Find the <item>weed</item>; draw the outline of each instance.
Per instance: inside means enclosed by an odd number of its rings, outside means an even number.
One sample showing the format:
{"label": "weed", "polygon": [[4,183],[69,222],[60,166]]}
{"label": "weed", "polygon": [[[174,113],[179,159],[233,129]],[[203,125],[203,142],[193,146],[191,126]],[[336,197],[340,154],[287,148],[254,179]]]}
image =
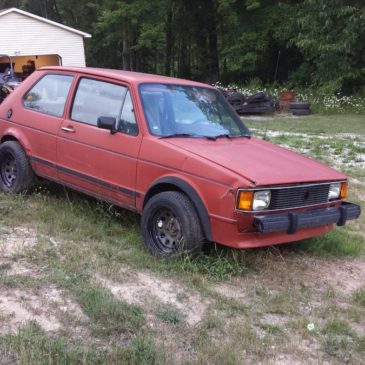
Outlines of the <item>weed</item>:
{"label": "weed", "polygon": [[335,230],[323,236],[318,237],[301,241],[295,244],[287,245],[286,248],[289,249],[302,250],[318,256],[331,256],[336,257],[355,256],[359,256],[365,252],[365,242],[364,238],[356,234],[350,233],[342,229],[335,229]]}
{"label": "weed", "polygon": [[132,365],[158,365],[164,363],[164,356],[163,351],[158,348],[153,340],[150,336],[143,335],[139,335],[133,339],[127,353],[123,356],[122,360],[122,364],[126,363]]}
{"label": "weed", "polygon": [[170,305],[166,306],[163,306],[159,308],[156,312],[156,316],[166,323],[170,323],[176,325],[180,324],[183,320],[182,315],[179,310],[175,308]]}
{"label": "weed", "polygon": [[361,336],[363,337],[359,337],[356,344],[357,351],[359,351],[363,353],[365,353],[365,336]]}
{"label": "weed", "polygon": [[349,362],[352,357],[352,353],[357,336],[348,323],[342,320],[336,319],[332,319],[327,322],[323,330],[324,338],[324,347],[326,352],[331,355],[336,357],[340,360],[344,362]]}
{"label": "weed", "polygon": [[26,325],[19,328],[17,334],[0,337],[0,357],[2,363],[15,363],[25,365],[52,364],[98,364],[102,361],[104,354],[95,350],[78,348],[69,349],[64,338],[60,337],[49,339],[38,325],[34,322],[30,322]]}
{"label": "weed", "polygon": [[338,319],[334,319],[327,321],[327,322],[323,330],[324,334],[339,335],[354,337],[356,333],[352,330],[350,326],[346,321]]}
{"label": "weed", "polygon": [[364,288],[358,289],[353,295],[353,301],[358,304],[364,307],[365,307],[365,286]]}
{"label": "weed", "polygon": [[268,333],[274,335],[283,335],[284,332],[283,331],[278,325],[272,324],[262,324],[261,327],[264,330]]}
{"label": "weed", "polygon": [[140,329],[144,322],[143,314],[139,307],[116,300],[108,290],[103,287],[97,286],[81,289],[77,297],[79,303],[87,315],[93,319],[93,326],[96,333],[106,336],[116,333],[120,333],[124,332],[131,333],[136,332]]}

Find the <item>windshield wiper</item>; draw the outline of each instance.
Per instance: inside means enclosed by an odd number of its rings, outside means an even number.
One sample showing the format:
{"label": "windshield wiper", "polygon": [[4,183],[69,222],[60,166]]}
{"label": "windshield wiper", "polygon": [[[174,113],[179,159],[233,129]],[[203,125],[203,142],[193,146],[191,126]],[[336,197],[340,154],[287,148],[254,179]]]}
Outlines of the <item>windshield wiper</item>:
{"label": "windshield wiper", "polygon": [[235,138],[244,137],[250,139],[251,137],[251,135],[249,134],[231,135],[227,134],[218,134],[220,135],[212,136],[206,136],[204,137],[210,140],[214,140],[214,141],[219,138],[226,138],[231,139]]}
{"label": "windshield wiper", "polygon": [[174,134],[164,135],[159,137],[159,139],[173,138],[178,137],[186,138],[190,137],[194,137],[198,136],[194,134],[182,133],[172,133]]}
{"label": "windshield wiper", "polygon": [[224,138],[233,139],[231,138],[233,137],[228,134],[218,134],[220,135],[210,136],[205,136],[205,138],[212,140],[216,140],[218,138]]}

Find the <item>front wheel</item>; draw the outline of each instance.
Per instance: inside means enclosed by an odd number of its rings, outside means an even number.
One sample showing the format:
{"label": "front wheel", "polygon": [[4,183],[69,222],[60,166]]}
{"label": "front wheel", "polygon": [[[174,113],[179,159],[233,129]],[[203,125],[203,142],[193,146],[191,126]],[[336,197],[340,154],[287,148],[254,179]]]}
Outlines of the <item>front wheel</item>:
{"label": "front wheel", "polygon": [[194,206],[187,196],[182,193],[173,191],[159,193],[152,197],[147,203],[143,211],[141,225],[144,242],[147,248],[155,255],[165,257],[172,257],[180,255],[184,253],[196,253],[200,251],[203,245],[204,240],[202,232],[202,228]]}
{"label": "front wheel", "polygon": [[0,190],[4,192],[17,193],[24,192],[31,188],[34,181],[34,174],[29,162],[29,160],[23,149],[19,143],[15,141],[8,141],[0,144]]}

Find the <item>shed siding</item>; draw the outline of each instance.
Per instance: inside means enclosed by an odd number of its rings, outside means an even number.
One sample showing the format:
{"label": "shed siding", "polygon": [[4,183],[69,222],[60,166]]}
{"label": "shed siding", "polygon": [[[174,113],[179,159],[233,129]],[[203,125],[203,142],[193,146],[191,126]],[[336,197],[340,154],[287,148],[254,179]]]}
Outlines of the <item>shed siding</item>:
{"label": "shed siding", "polygon": [[19,55],[34,55],[57,54],[62,57],[62,64],[65,66],[85,66],[85,56],[83,38],[82,36],[32,18],[16,13],[10,13],[0,17],[0,53],[7,54],[12,56]]}

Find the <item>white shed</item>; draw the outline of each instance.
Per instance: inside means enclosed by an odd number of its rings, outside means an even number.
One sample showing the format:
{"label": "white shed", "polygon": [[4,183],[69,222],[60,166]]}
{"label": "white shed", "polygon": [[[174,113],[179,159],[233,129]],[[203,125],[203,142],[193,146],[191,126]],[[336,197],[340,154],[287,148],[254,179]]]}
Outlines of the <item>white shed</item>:
{"label": "white shed", "polygon": [[[29,60],[34,61],[36,68],[52,65],[77,66],[84,67],[86,64],[85,59],[84,38],[91,38],[90,34],[74,29],[53,21],[35,15],[16,8],[10,8],[8,9],[0,10],[0,54],[6,54],[12,57],[15,72],[22,73],[22,67]],[[8,62],[8,60],[0,58],[0,64]]]}

